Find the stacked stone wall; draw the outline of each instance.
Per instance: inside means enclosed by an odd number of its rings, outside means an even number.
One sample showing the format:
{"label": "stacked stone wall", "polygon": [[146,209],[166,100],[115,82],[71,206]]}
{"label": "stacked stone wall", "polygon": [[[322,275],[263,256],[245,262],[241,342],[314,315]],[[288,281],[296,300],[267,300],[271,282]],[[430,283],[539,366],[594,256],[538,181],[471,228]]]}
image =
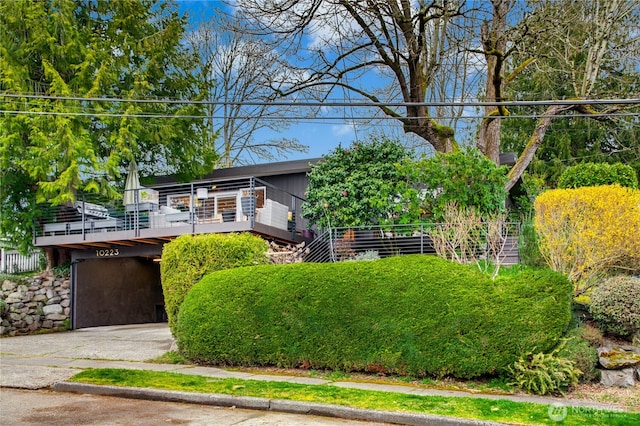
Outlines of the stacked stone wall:
{"label": "stacked stone wall", "polygon": [[4,280],[1,285],[0,298],[0,335],[13,335],[33,333],[40,330],[65,329],[69,327],[71,294],[69,278],[57,278],[50,276],[37,275],[32,277],[15,280]]}

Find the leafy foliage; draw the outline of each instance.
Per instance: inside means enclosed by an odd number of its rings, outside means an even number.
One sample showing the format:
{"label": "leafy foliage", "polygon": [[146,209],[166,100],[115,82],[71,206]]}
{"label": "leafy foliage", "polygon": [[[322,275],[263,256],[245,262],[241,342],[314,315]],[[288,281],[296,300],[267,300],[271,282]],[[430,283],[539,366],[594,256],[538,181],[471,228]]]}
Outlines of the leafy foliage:
{"label": "leafy foliage", "polygon": [[551,351],[567,328],[570,318],[571,286],[566,278],[549,270],[526,271],[493,281],[474,266],[456,264],[433,256],[409,255],[364,262],[341,262],[330,264],[302,263],[287,265],[267,265],[215,272],[207,276],[190,291],[180,310],[176,337],[181,352],[192,360],[216,364],[297,366],[302,365],[317,369],[328,368],[344,371],[358,370],[407,374],[415,376],[430,375],[468,378],[495,373],[513,363],[520,353],[531,351],[536,347]]}
{"label": "leafy foliage", "polygon": [[526,218],[522,222],[520,228],[518,247],[520,257],[522,264],[532,267],[541,267],[545,265],[545,262],[540,252],[539,243],[539,239],[532,219]]}
{"label": "leafy foliage", "polygon": [[619,268],[640,270],[640,190],[612,186],[585,187],[574,189],[561,189],[546,191],[535,200],[535,227],[539,238],[541,254],[552,269],[567,275],[576,286],[576,293],[582,293],[599,276]]}
{"label": "leafy foliage", "polygon": [[399,167],[399,172],[403,177],[395,189],[395,193],[400,194],[400,203],[396,204],[396,215],[400,223],[415,223],[422,217],[437,222],[444,219],[446,206],[454,202],[460,207],[472,207],[481,215],[504,210],[506,195],[504,187],[506,180],[505,169],[496,165],[476,150],[446,154],[437,154],[432,158],[423,158],[417,162],[406,160]]}
{"label": "leafy foliage", "polygon": [[576,368],[583,372],[580,376],[580,381],[586,383],[595,382],[600,379],[600,371],[598,370],[599,360],[596,348],[593,344],[584,337],[590,331],[586,331],[584,326],[572,328],[567,334],[567,338],[563,345],[561,345],[557,353],[558,357],[567,359],[573,362]]}
{"label": "leafy foliage", "polygon": [[166,310],[171,331],[175,334],[179,309],[185,297],[193,285],[210,272],[250,265],[264,264],[269,262],[266,252],[268,247],[266,241],[256,236],[244,233],[240,234],[183,235],[164,245],[161,266],[161,277]]}
{"label": "leafy foliage", "polygon": [[594,318],[603,331],[622,337],[627,337],[640,332],[640,278],[628,276],[618,276],[606,280],[599,284],[594,290],[590,299],[590,310]]}
{"label": "leafy foliage", "polygon": [[[199,84],[192,73],[196,61],[180,42],[186,22],[171,3],[152,0],[100,2],[58,0],[39,2],[18,0],[0,3],[0,93],[25,97],[3,97],[3,109],[12,112],[0,116],[0,203],[2,234],[9,237],[23,250],[30,245],[33,225],[41,213],[33,203],[62,204],[72,202],[78,192],[97,193],[116,199],[118,187],[124,185],[123,175],[129,162],[135,158],[143,175],[175,174],[180,178],[199,176],[211,170],[216,157],[208,136],[203,131],[201,119],[188,119],[179,117],[204,115],[199,105],[152,103],[112,102],[108,98],[172,100],[197,98],[200,91]],[[161,118],[140,117],[141,114],[166,116]]]}
{"label": "leafy foliage", "polygon": [[356,142],[346,149],[339,147],[323,157],[323,160],[313,167],[309,175],[309,185],[305,196],[306,200],[301,207],[303,217],[323,228],[334,227],[344,227],[374,224],[381,219],[388,217],[393,208],[394,200],[391,189],[400,178],[395,164],[411,156],[400,143],[387,140],[374,140],[369,142]]}
{"label": "leafy foliage", "polygon": [[602,163],[583,163],[566,169],[559,178],[558,183],[558,188],[575,188],[588,186],[609,185],[617,184],[624,187],[634,188],[638,188],[638,180],[635,170],[631,167],[627,165],[619,163],[612,164]]}
{"label": "leafy foliage", "polygon": [[578,384],[579,378],[582,373],[570,360],[557,356],[559,349],[555,350],[547,354],[541,352],[537,353],[529,352],[507,368],[508,373],[513,377],[513,384],[530,393],[542,395],[562,393],[570,387]]}

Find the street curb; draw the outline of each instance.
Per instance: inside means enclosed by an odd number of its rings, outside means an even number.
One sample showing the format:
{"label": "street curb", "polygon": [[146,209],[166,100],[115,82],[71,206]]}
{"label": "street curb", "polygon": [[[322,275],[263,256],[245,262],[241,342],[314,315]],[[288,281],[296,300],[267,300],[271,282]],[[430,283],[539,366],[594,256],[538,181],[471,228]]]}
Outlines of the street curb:
{"label": "street curb", "polygon": [[445,417],[426,414],[360,409],[336,405],[286,400],[272,400],[267,398],[236,396],[167,390],[97,385],[83,383],[65,382],[58,382],[50,388],[55,391],[79,393],[168,402],[177,402],[246,409],[270,411],[319,416],[365,421],[421,426],[425,425],[448,426],[457,426],[468,425],[479,426],[500,425],[498,423],[450,417]]}

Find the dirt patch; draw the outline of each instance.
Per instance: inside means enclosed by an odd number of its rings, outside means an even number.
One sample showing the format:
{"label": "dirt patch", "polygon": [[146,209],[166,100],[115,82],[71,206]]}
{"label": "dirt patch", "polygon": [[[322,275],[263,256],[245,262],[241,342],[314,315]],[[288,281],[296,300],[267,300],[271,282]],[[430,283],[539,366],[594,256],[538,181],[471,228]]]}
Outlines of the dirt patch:
{"label": "dirt patch", "polygon": [[640,386],[637,385],[633,388],[604,387],[598,384],[581,384],[567,394],[567,398],[574,399],[587,400],[600,403],[618,406],[629,411],[640,412]]}

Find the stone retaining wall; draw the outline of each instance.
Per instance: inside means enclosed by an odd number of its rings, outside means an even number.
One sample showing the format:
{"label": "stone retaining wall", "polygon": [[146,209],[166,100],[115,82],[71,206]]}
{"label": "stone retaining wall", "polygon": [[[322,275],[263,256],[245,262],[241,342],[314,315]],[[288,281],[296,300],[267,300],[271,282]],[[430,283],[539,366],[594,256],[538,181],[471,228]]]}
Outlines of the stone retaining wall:
{"label": "stone retaining wall", "polygon": [[52,276],[38,275],[16,281],[6,279],[2,282],[0,294],[0,335],[11,335],[31,333],[41,329],[68,329],[70,314],[70,278],[56,278]]}

